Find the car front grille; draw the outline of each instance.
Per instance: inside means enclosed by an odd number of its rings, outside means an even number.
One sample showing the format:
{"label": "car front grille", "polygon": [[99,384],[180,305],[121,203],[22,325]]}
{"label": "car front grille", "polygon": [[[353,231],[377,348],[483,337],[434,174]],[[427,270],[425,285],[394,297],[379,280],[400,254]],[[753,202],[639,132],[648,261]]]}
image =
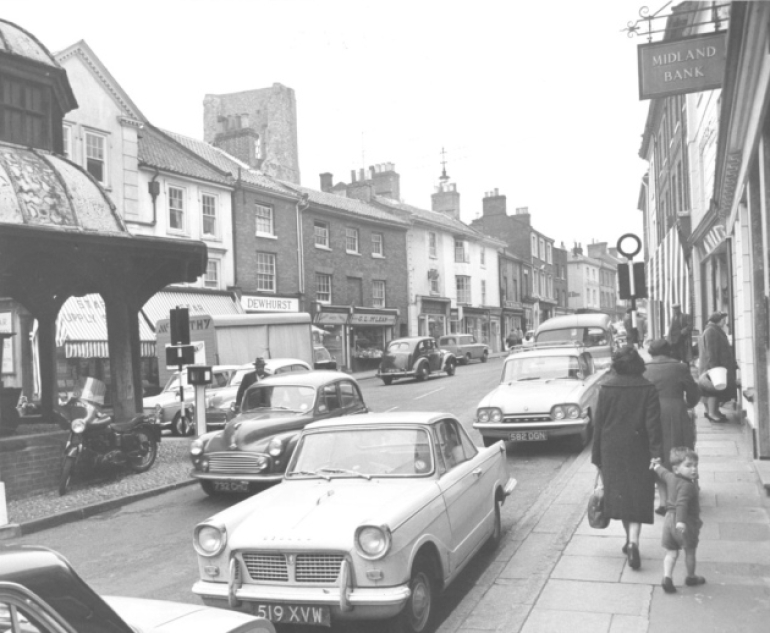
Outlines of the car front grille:
{"label": "car front grille", "polygon": [[344,557],[340,554],[279,554],[260,552],[245,552],[241,555],[250,578],[255,581],[267,581],[288,583],[292,582],[306,584],[314,584],[319,583],[328,584],[336,582],[339,575],[342,562]]}
{"label": "car front grille", "polygon": [[549,415],[540,415],[536,416],[528,416],[516,417],[508,416],[504,417],[504,423],[511,424],[517,424],[537,422],[551,422],[552,420]]}
{"label": "car front grille", "polygon": [[209,472],[228,474],[256,474],[264,471],[264,456],[258,453],[238,452],[220,452],[212,453],[206,456],[209,462]]}

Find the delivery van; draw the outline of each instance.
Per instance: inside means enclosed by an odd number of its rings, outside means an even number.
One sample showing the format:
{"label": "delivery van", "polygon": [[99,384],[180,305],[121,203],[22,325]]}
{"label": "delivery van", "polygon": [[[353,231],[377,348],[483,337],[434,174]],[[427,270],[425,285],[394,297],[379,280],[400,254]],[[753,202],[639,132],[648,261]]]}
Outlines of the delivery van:
{"label": "delivery van", "polygon": [[538,327],[535,333],[535,344],[564,342],[565,343],[580,343],[585,346],[592,357],[596,368],[604,368],[609,367],[614,346],[613,341],[613,333],[610,316],[603,313],[588,313],[584,314],[575,314],[555,317],[547,320]]}

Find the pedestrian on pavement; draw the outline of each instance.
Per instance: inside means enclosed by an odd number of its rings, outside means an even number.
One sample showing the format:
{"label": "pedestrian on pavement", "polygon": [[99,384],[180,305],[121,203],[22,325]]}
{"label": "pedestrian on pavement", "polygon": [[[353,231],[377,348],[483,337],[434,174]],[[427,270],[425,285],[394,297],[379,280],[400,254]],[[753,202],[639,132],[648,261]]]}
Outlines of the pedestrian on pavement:
{"label": "pedestrian on pavement", "polygon": [[666,593],[676,593],[672,577],[674,568],[677,561],[680,549],[684,549],[687,574],[685,581],[686,586],[697,586],[706,583],[705,577],[696,575],[696,552],[699,541],[699,534],[703,523],[700,517],[698,474],[698,455],[688,447],[674,447],[668,456],[673,472],[658,463],[653,464],[654,470],[666,483],[669,493],[664,524],[662,532],[662,544],[666,551],[664,559],[664,574],[661,585]]}
{"label": "pedestrian on pavement", "polygon": [[705,415],[711,422],[726,422],[727,418],[721,412],[719,408],[719,402],[726,402],[732,398],[736,388],[736,369],[731,345],[724,330],[727,314],[718,310],[710,315],[708,322],[700,341],[699,366],[699,376],[715,367],[723,367],[727,369],[727,388],[718,392],[705,395],[704,402],[706,410]]}
{"label": "pedestrian on pavement", "polygon": [[[670,345],[666,339],[654,339],[647,348],[652,359],[647,362],[644,377],[656,386],[660,400],[662,436],[662,458],[664,467],[670,470],[672,467],[668,460],[671,449],[675,447],[686,447],[694,451],[695,445],[695,426],[688,410],[698,404],[700,397],[700,390],[691,373],[689,366],[670,357]],[[655,513],[664,516],[667,498],[665,482],[659,478],[657,484],[659,503]]]}
{"label": "pedestrian on pavement", "polygon": [[671,357],[689,364],[691,357],[691,326],[689,316],[683,313],[680,304],[674,304],[672,307],[673,313],[670,324],[667,339],[671,347]]}
{"label": "pedestrian on pavement", "polygon": [[517,343],[516,341],[515,330],[512,330],[508,335],[505,340],[506,346],[508,350],[512,349]]}
{"label": "pedestrian on pavement", "polygon": [[263,357],[257,357],[254,362],[255,370],[245,374],[238,389],[235,402],[236,408],[240,409],[245,392],[250,386],[258,381],[258,380],[267,376],[266,367],[266,363]]}
{"label": "pedestrian on pavement", "polygon": [[594,433],[592,462],[599,469],[604,490],[604,509],[609,518],[622,521],[627,536],[623,551],[627,556],[629,566],[635,570],[640,569],[639,537],[642,523],[654,524],[655,475],[650,469],[651,459],[661,459],[661,439],[660,400],[655,386],[643,377],[645,364],[635,347],[625,346],[612,355],[611,373],[600,383],[594,419]]}

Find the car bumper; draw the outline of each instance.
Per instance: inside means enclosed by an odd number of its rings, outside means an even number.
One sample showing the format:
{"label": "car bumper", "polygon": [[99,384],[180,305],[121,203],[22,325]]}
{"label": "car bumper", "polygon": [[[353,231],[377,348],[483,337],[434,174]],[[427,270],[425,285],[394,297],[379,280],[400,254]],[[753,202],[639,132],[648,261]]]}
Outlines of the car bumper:
{"label": "car bumper", "polygon": [[590,425],[590,418],[582,418],[574,420],[556,422],[552,421],[518,423],[514,422],[502,423],[485,423],[475,422],[472,427],[479,431],[484,437],[500,439],[508,439],[511,433],[526,431],[547,431],[549,437],[557,437],[577,434],[582,432]]}
{"label": "car bumper", "polygon": [[417,373],[413,371],[399,370],[378,370],[377,375],[378,378],[387,377],[397,378],[410,377],[414,377]]}
{"label": "car bumper", "polygon": [[204,472],[192,468],[190,475],[193,479],[212,481],[237,481],[260,482],[277,482],[282,481],[284,477],[284,473],[249,474],[250,473],[238,474],[228,474]]}
{"label": "car bumper", "polygon": [[[330,607],[332,618],[339,619],[364,620],[390,618],[401,612],[410,595],[410,590],[407,584],[393,587],[359,588],[319,587],[290,587],[265,585],[245,584],[234,589],[236,599],[242,603],[238,609],[252,613],[251,604],[274,604]],[[201,597],[208,606],[228,606],[228,584],[199,581],[192,588],[193,593]]]}

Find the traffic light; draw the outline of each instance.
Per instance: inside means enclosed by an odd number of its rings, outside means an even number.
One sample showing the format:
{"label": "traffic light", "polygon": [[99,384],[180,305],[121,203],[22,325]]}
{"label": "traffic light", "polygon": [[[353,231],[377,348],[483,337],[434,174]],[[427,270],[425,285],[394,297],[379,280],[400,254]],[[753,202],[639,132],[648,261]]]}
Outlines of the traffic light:
{"label": "traffic light", "polygon": [[171,344],[176,346],[181,345],[190,345],[189,308],[177,307],[170,310],[170,324]]}
{"label": "traffic light", "polygon": [[634,291],[632,295],[631,291],[630,272],[630,267],[629,263],[622,263],[618,264],[618,280],[619,298],[623,299],[640,298],[647,298],[647,292],[644,262],[634,262],[633,269]]}

